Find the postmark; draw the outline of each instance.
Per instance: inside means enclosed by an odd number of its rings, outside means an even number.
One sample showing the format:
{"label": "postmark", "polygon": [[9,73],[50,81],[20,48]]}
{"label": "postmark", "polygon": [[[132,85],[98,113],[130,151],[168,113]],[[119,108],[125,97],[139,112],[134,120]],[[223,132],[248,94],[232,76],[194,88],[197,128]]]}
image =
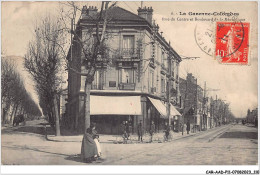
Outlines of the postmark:
{"label": "postmark", "polygon": [[195,40],[197,44],[202,51],[208,55],[212,57],[214,57],[215,49],[215,27],[213,23],[211,22],[209,23],[203,23],[197,24],[195,28],[194,33]]}
{"label": "postmark", "polygon": [[217,22],[216,25],[216,44],[215,55],[217,59],[218,59],[220,63],[244,64],[248,64],[249,46],[249,31],[250,23],[234,22]]}

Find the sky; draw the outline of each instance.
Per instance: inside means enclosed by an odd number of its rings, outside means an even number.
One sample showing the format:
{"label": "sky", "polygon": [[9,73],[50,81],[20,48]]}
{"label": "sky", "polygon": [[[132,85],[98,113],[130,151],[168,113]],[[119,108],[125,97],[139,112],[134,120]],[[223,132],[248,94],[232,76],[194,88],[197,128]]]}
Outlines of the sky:
{"label": "sky", "polygon": [[[236,117],[244,117],[248,109],[255,109],[258,105],[258,77],[257,28],[258,24],[257,13],[257,4],[254,2],[167,2],[149,2],[143,1],[142,6],[153,7],[153,18],[160,27],[160,30],[167,41],[170,41],[173,48],[182,58],[187,57],[200,57],[194,60],[184,58],[180,65],[180,77],[185,78],[187,73],[191,73],[198,78],[198,84],[204,88],[205,81],[208,90],[206,95],[220,98],[229,104],[230,109]],[[201,13],[216,12],[239,13],[238,17],[250,23],[249,43],[250,47],[249,61],[249,65],[227,65],[221,64],[211,56],[208,55],[200,49],[196,42],[194,32],[196,26],[208,25],[214,28],[214,22],[182,21],[178,21],[177,18],[192,18],[200,16],[179,15],[190,12]],[[2,6],[1,23],[2,27],[1,36],[1,46],[6,55],[24,56],[26,52],[26,48],[29,40],[33,38],[33,29],[36,18],[48,12],[54,15],[58,14],[60,4],[56,2],[2,2]],[[141,2],[119,1],[117,5],[130,11],[137,14],[137,9],[141,6]],[[25,73],[27,80],[27,87],[33,93],[33,86],[31,81]],[[78,3],[100,7],[100,2],[84,2]],[[161,19],[165,18],[175,18],[175,21],[166,21]],[[220,89],[217,91],[210,91],[210,89]],[[34,94],[35,99],[37,100],[37,95]],[[18,63],[23,64],[20,60]]]}

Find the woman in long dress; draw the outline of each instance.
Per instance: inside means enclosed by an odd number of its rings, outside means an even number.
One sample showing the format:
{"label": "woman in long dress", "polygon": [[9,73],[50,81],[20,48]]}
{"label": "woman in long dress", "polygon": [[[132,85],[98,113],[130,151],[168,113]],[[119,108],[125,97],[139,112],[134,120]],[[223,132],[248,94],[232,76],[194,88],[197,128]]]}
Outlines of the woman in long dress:
{"label": "woman in long dress", "polygon": [[92,128],[87,128],[85,132],[83,137],[81,151],[81,157],[84,162],[86,162],[90,163],[90,162],[95,160],[95,158],[98,154],[97,147],[95,142],[93,138]]}

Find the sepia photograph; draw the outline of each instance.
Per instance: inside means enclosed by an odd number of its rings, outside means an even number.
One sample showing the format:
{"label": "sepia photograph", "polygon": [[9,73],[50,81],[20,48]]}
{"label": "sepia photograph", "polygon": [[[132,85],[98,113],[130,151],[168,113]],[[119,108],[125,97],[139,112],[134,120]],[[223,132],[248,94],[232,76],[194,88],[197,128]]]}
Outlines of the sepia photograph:
{"label": "sepia photograph", "polygon": [[[220,165],[241,165],[233,169],[207,169],[203,174],[259,174],[258,157],[258,1],[252,1],[131,1],[1,1],[1,165],[11,167],[15,165],[84,165],[88,166],[119,165],[139,165]],[[250,164],[251,169],[240,168]]]}

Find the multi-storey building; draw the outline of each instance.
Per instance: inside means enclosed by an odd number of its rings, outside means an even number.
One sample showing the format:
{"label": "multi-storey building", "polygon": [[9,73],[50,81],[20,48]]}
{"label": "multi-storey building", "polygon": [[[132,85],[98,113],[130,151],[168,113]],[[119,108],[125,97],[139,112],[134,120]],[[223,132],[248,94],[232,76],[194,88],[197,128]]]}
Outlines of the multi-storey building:
{"label": "multi-storey building", "polygon": [[188,73],[186,79],[187,80],[180,78],[180,92],[181,96],[180,100],[183,114],[184,118],[184,123],[186,123],[188,119],[189,120],[192,128],[197,130],[199,129],[200,130],[203,124],[202,125],[203,117],[203,90],[197,83],[197,79],[190,73]]}
{"label": "multi-storey building", "polygon": [[[178,106],[179,98],[179,66],[181,59],[177,53],[159,32],[159,27],[153,20],[153,8],[138,8],[138,15],[119,7],[114,7],[108,10],[109,21],[106,32],[109,37],[105,41],[107,48],[108,56],[100,55],[97,61],[97,68],[92,86],[90,101],[90,107],[91,121],[96,122],[99,133],[108,133],[117,134],[119,130],[119,126],[122,121],[128,121],[131,125],[135,133],[138,121],[142,120],[143,126],[147,132],[150,128],[151,121],[155,122],[157,131],[164,128],[165,122],[168,120],[166,112],[167,86],[171,80],[169,91],[172,95],[172,99]],[[68,83],[67,122],[72,129],[82,130],[84,122],[84,89],[85,77],[69,70]],[[87,31],[88,27],[93,26],[94,22],[92,17],[98,14],[97,8],[89,7],[85,6],[82,11],[82,16],[77,25],[77,31],[80,36],[84,36]],[[78,71],[83,71],[84,67],[82,63],[83,56],[80,47],[77,43],[73,43],[67,58],[71,60],[69,65]],[[180,113],[171,104],[171,117]],[[92,38],[96,39],[94,33]]]}

